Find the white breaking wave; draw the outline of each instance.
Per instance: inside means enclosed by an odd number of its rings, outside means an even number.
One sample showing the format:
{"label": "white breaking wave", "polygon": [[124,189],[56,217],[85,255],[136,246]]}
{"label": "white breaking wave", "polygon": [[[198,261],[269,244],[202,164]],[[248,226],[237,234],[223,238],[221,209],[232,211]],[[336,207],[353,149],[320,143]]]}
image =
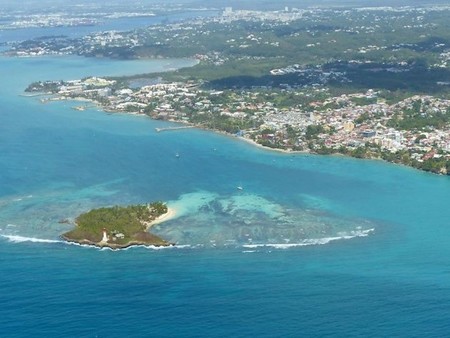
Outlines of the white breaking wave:
{"label": "white breaking wave", "polygon": [[329,237],[314,239],[306,239],[299,243],[277,243],[255,244],[247,244],[243,245],[244,248],[253,249],[265,247],[269,247],[279,249],[287,249],[295,247],[307,246],[316,245],[322,245],[327,244],[333,241],[350,239],[358,237],[366,237],[376,229],[369,229],[367,230],[357,230],[349,232],[349,234],[344,233],[340,236],[333,237]]}
{"label": "white breaking wave", "polygon": [[9,240],[8,241],[15,243],[31,242],[36,243],[62,243],[62,241],[58,240],[43,239],[31,237],[27,237],[15,235],[0,235],[0,236],[5,238]]}
{"label": "white breaking wave", "polygon": [[82,244],[74,242],[67,241],[63,241],[61,242],[67,245],[70,245],[82,247],[89,248],[101,249],[101,248],[93,246],[93,245],[86,244]]}
{"label": "white breaking wave", "polygon": [[61,241],[64,243],[68,245],[78,246],[80,247],[92,249],[100,251],[124,251],[139,247],[142,248],[150,249],[154,250],[158,250],[170,248],[174,248],[177,246],[172,246],[162,247],[154,246],[148,245],[150,246],[142,245],[134,245],[124,248],[112,248],[107,246],[101,247],[91,244],[84,244],[73,242],[67,241]]}
{"label": "white breaking wave", "polygon": [[175,248],[175,246],[163,246],[145,245],[134,245],[124,248],[118,248],[116,249],[108,247],[104,247],[99,250],[121,251],[125,251],[134,249],[138,248],[142,248],[150,250],[163,250]]}
{"label": "white breaking wave", "polygon": [[[375,231],[375,229],[371,229],[363,230],[359,229],[345,233],[339,233],[339,236],[314,239],[306,239],[298,243],[272,243],[250,244],[245,244],[241,247],[252,250],[248,250],[242,251],[245,253],[251,253],[256,251],[254,249],[262,248],[289,249],[289,248],[316,245],[322,245],[327,244],[333,241],[352,239],[358,237],[367,237],[370,233]],[[101,250],[110,250],[115,251],[116,249],[106,247],[100,248],[92,245],[75,243],[76,242],[68,242],[61,240],[57,240],[45,239],[15,235],[0,235],[0,237],[6,238],[9,242],[16,243],[32,242],[33,243],[63,243],[69,245],[73,245]],[[197,245],[195,246],[189,245],[157,246],[147,245],[137,245],[124,248],[117,250],[126,250],[139,247],[151,250],[180,249],[194,249],[199,247],[203,247],[203,245]]]}
{"label": "white breaking wave", "polygon": [[151,250],[162,250],[177,249],[181,249],[192,248],[192,246],[190,245],[174,245],[164,246],[144,245],[135,245],[122,249],[118,249],[121,250],[126,250],[136,248],[143,248]]}
{"label": "white breaking wave", "polygon": [[124,248],[113,248],[105,246],[106,247],[100,247],[90,244],[82,244],[74,242],[72,242],[60,241],[68,245],[72,245],[87,248],[93,249],[101,251],[124,251],[133,249],[138,248],[142,248],[152,250],[159,250],[174,249],[193,248],[189,245],[177,245],[165,246],[143,245],[132,245],[128,247]]}

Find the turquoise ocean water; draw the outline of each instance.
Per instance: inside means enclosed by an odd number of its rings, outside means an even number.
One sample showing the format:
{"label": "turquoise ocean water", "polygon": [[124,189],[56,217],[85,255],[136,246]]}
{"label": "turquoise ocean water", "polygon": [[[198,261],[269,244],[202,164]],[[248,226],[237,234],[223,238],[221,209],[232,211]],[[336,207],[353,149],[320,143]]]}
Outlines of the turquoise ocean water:
{"label": "turquoise ocean water", "polygon": [[[139,73],[190,65],[190,60],[125,61],[100,60],[71,57],[46,57],[42,58],[0,58],[0,337],[46,336],[113,337],[125,336],[190,337],[260,336],[265,337],[374,336],[441,337],[450,335],[450,179],[380,162],[334,157],[284,154],[258,149],[238,139],[194,129],[156,134],[155,127],[171,125],[143,117],[104,113],[93,108],[82,112],[71,109],[76,102],[40,103],[39,98],[21,96],[26,85],[34,80],[79,78],[89,75],[115,75]],[[95,207],[118,204],[139,203],[162,199],[177,211],[177,217],[155,227],[154,232],[178,244],[170,249],[136,248],[121,251],[101,250],[64,244],[58,237],[71,226],[58,222]]]}

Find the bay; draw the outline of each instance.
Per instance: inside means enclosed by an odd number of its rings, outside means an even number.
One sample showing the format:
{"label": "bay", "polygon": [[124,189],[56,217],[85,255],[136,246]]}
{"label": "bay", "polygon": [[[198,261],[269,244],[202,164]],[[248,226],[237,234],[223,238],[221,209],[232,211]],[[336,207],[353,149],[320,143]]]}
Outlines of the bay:
{"label": "bay", "polygon": [[[172,337],[233,336],[445,336],[448,331],[447,309],[450,304],[449,219],[450,182],[448,177],[437,176],[382,162],[295,154],[282,154],[256,148],[236,138],[196,129],[157,133],[154,128],[172,124],[137,116],[104,113],[94,108],[81,112],[70,109],[77,103],[65,101],[42,104],[37,97],[20,97],[27,84],[35,80],[72,79],[90,75],[104,76],[140,73],[191,65],[190,60],[116,61],[67,57],[1,58],[2,82],[0,86],[0,272],[0,328],[6,337],[51,336],[167,336]],[[156,199],[165,201],[176,210],[178,217],[155,227],[156,233],[178,243],[178,247],[168,249],[136,248],[123,251],[100,250],[64,244],[58,236],[72,226],[58,222],[95,207],[118,204],[140,203]]]}
{"label": "bay", "polygon": [[36,27],[0,30],[0,43],[6,43],[17,42],[41,37],[58,36],[63,36],[75,39],[94,32],[111,31],[130,31],[136,29],[141,29],[149,26],[161,24],[169,24],[195,18],[201,18],[216,15],[218,11],[206,10],[191,10],[193,11],[168,13],[164,15],[147,16],[139,17],[124,17],[103,19],[98,25],[92,25],[69,26],[65,27],[61,26],[53,27]]}

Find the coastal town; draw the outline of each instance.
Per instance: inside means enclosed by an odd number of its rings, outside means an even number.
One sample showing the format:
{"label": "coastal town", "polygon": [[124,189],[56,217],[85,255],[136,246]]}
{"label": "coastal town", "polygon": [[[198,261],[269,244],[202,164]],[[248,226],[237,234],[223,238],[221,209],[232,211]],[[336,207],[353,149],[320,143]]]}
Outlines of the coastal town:
{"label": "coastal town", "polygon": [[[320,153],[339,153],[362,158],[381,158],[446,175],[450,170],[450,126],[447,119],[450,114],[450,100],[440,99],[426,95],[414,95],[391,105],[374,90],[331,97],[326,88],[308,88],[292,91],[275,91],[266,89],[233,91],[204,90],[200,83],[186,82],[157,83],[136,88],[128,87],[116,80],[94,77],[84,79],[62,82],[40,82],[32,84],[26,91],[33,92],[46,92],[52,94],[41,99],[43,103],[55,100],[74,100],[74,109],[82,111],[94,103],[106,111],[145,114],[155,119],[171,121],[226,132],[274,149]],[[288,95],[304,102],[286,107],[281,100]]]}

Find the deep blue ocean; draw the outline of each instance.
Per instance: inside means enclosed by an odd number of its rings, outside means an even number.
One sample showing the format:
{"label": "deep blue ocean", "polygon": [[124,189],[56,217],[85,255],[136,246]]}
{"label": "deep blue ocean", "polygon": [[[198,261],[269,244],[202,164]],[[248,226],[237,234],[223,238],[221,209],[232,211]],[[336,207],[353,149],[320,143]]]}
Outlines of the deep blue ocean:
{"label": "deep blue ocean", "polygon": [[[173,124],[122,114],[108,114],[93,108],[82,112],[71,109],[80,103],[67,101],[42,104],[39,97],[22,96],[24,88],[34,80],[76,79],[89,75],[117,75],[143,73],[192,65],[190,60],[118,61],[72,57],[10,58],[0,57],[0,337],[228,337],[450,337],[450,179],[383,162],[334,157],[276,153],[256,148],[238,139],[196,129],[157,133],[154,128]],[[139,247],[121,251],[102,250],[65,244],[58,237],[72,226],[58,222],[95,207],[163,200],[177,212],[176,217],[155,227],[153,232],[176,243],[176,247],[163,249]]]}

